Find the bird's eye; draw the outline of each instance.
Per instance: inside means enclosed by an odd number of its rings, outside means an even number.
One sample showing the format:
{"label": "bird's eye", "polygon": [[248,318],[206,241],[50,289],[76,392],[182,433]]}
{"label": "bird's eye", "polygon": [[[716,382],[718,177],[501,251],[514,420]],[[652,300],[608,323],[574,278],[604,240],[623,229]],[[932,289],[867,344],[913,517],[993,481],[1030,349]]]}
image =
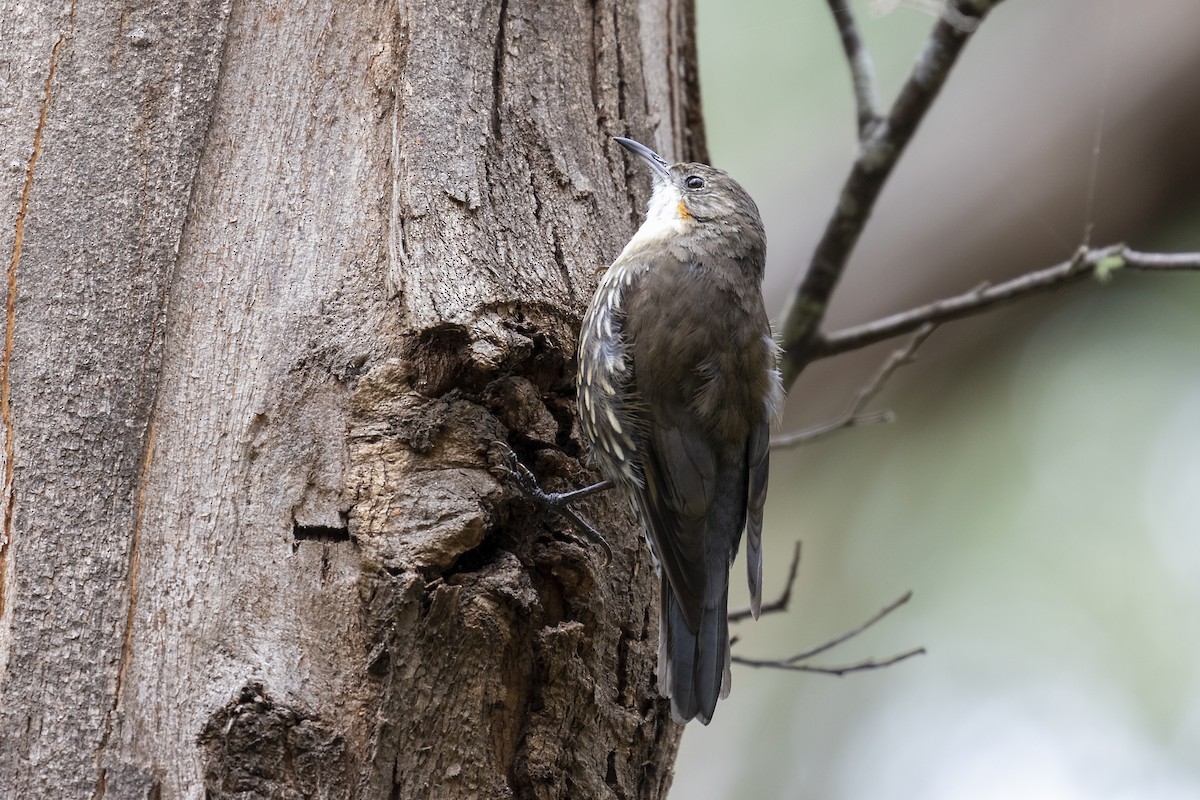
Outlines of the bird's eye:
{"label": "bird's eye", "polygon": [[686,178],[685,181],[685,186],[689,189],[695,190],[704,188],[705,182],[703,178],[694,175]]}

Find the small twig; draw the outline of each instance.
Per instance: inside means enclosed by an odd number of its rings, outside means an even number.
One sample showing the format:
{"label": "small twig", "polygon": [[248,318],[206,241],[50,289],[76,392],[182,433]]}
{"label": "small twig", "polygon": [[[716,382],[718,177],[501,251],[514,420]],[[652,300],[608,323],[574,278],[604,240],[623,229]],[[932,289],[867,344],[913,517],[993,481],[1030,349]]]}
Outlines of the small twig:
{"label": "small twig", "polygon": [[971,19],[975,27],[1000,0],[949,0],[945,11],[934,26],[907,80],[888,113],[861,143],[858,154],[844,183],[835,209],[824,231],[802,280],[793,292],[783,316],[781,331],[785,355],[782,365],[784,387],[790,387],[803,368],[815,358],[814,345],[820,345],[818,332],[830,299],[883,187],[919,125],[935,100],[972,33],[962,26],[962,20]]}
{"label": "small twig", "polygon": [[869,659],[852,664],[839,666],[823,666],[804,664],[795,664],[784,661],[775,661],[748,659],[737,656],[731,656],[731,662],[757,668],[767,668],[830,675],[841,677],[850,673],[885,668],[913,657],[926,654],[924,647],[912,649],[880,661]]}
{"label": "small twig", "polygon": [[891,422],[895,415],[889,410],[874,412],[862,411],[868,402],[879,393],[890,378],[899,368],[915,361],[917,351],[937,327],[934,323],[927,323],[918,330],[905,346],[893,351],[867,383],[858,390],[842,414],[824,423],[806,429],[772,438],[771,448],[786,448],[812,442],[840,430],[877,422]]}
{"label": "small twig", "polygon": [[827,0],[839,32],[850,70],[856,103],[858,132],[860,141],[867,138],[881,118],[873,64],[869,51],[864,45],[848,0]]}
{"label": "small twig", "polygon": [[788,664],[806,660],[834,648],[843,643],[858,636],[910,601],[913,593],[909,591],[856,627],[837,636],[820,645],[801,652],[785,660]]}
{"label": "small twig", "polygon": [[873,424],[889,424],[895,420],[894,411],[886,410],[857,414],[847,419],[840,417],[788,434],[783,434],[771,440],[771,448],[783,449],[820,440],[836,432]]}
{"label": "small twig", "polygon": [[869,659],[849,665],[831,667],[812,665],[803,663],[816,656],[826,652],[849,640],[858,636],[911,600],[913,592],[909,591],[859,625],[819,645],[783,659],[754,659],[737,656],[730,656],[732,661],[746,666],[808,672],[841,676],[848,673],[883,668],[915,656],[926,653],[924,648],[916,648],[880,661]]}
{"label": "small twig", "polygon": [[1116,270],[1155,271],[1200,271],[1200,253],[1163,254],[1133,251],[1121,244],[1088,250],[1081,248],[1070,261],[1028,273],[996,285],[984,285],[963,294],[941,300],[861,325],[824,335],[812,347],[810,357],[814,360],[857,349],[910,332],[930,323],[940,323],[976,314],[988,309],[1018,300],[1090,277],[1106,282]]}
{"label": "small twig", "polygon": [[[793,555],[784,589],[782,593],[775,601],[762,605],[760,609],[760,615],[778,612],[784,612],[788,609],[794,585],[797,578],[801,555],[801,540],[796,540]],[[748,608],[729,612],[727,618],[729,623],[736,623],[753,616],[751,609]]]}

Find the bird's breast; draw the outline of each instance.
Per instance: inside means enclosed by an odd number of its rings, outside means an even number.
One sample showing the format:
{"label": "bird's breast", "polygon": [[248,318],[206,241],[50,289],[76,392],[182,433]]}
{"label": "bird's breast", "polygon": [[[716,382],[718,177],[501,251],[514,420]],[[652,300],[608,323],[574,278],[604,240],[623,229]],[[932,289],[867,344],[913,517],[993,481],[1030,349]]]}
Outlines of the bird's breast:
{"label": "bird's breast", "polygon": [[667,260],[663,269],[651,269],[639,280],[637,291],[626,297],[626,325],[638,392],[649,408],[682,410],[694,417],[714,441],[728,442],[731,447],[742,447],[751,430],[768,417],[776,351],[757,285],[746,288],[716,280],[711,273],[691,264]]}

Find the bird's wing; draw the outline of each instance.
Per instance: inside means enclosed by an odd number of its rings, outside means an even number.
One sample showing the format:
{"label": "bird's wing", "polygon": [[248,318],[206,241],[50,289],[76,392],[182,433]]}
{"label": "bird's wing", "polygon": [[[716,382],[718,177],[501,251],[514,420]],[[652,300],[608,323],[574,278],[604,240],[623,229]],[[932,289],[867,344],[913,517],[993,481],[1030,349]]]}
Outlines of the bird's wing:
{"label": "bird's wing", "polygon": [[746,535],[747,545],[747,571],[752,615],[757,620],[761,609],[762,585],[762,526],[768,483],[769,461],[770,422],[765,420],[753,432],[748,449],[749,488]]}
{"label": "bird's wing", "polygon": [[698,632],[705,609],[723,605],[730,561],[738,545],[746,517],[748,472],[746,443],[722,442],[700,418],[695,403],[715,377],[705,369],[715,348],[729,345],[718,319],[697,310],[721,311],[712,307],[713,287],[697,274],[698,266],[660,253],[651,267],[640,272],[627,298],[623,332],[631,358],[637,393],[635,404],[639,430],[638,459],[641,483],[632,493],[659,563],[692,633]]}
{"label": "bird's wing", "polygon": [[706,532],[712,521],[711,514],[718,492],[717,455],[685,422],[678,420],[656,420],[650,423],[644,446],[642,465],[644,487],[635,493],[635,499],[660,565],[675,595],[689,629],[694,632],[698,630],[704,607],[712,604],[710,580],[712,558],[727,559],[727,554],[711,552],[716,544]]}

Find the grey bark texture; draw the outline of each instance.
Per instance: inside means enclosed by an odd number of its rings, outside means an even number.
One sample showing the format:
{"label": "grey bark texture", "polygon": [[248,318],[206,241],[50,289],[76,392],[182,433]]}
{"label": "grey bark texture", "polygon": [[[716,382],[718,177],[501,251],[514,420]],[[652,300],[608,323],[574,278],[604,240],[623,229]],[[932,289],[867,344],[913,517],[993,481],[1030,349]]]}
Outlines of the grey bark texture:
{"label": "grey bark texture", "polygon": [[0,534],[0,798],[336,798],[663,797],[681,730],[655,692],[654,571],[631,514],[615,497],[596,497],[583,508],[614,544],[614,563],[499,479],[488,458],[492,441],[508,440],[549,487],[563,489],[589,482],[573,404],[573,341],[597,277],[634,230],[649,183],[609,139],[629,133],[675,158],[704,158],[688,1],[256,4],[209,1],[83,5],[0,0],[0,250],[6,257],[6,318],[0,374],[3,530]]}

